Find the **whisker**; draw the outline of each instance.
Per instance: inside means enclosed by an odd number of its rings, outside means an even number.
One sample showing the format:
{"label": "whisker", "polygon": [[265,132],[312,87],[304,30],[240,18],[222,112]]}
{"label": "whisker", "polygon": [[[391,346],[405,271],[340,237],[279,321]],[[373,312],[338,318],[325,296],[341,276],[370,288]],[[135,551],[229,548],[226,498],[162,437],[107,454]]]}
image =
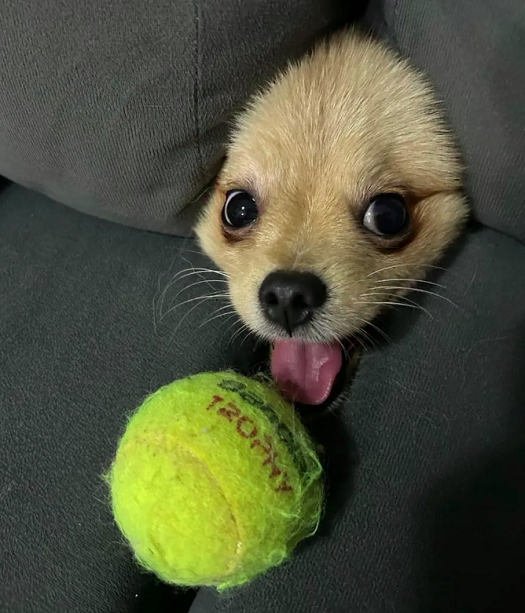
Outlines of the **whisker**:
{"label": "whisker", "polygon": [[367,305],[369,306],[373,305],[382,306],[390,306],[395,307],[399,306],[403,307],[412,308],[416,310],[420,310],[428,314],[423,307],[414,303],[413,304],[409,304],[401,302],[381,301],[369,301],[367,302],[359,302],[359,304]]}
{"label": "whisker", "polygon": [[[424,312],[428,315],[430,319],[434,319],[433,315],[424,307],[418,303],[412,300],[405,296],[400,295],[396,295],[394,302],[385,302],[381,301],[380,304],[403,304],[401,301],[405,301],[406,305],[410,305],[414,307],[419,309]],[[372,297],[372,298],[376,297],[379,298],[384,295],[389,293],[385,291],[372,291],[361,295],[360,298]],[[373,304],[378,304],[380,303],[370,303]]]}
{"label": "whisker", "polygon": [[197,308],[203,304],[203,303],[202,299],[201,301],[194,305],[187,312],[180,320],[174,331],[172,333],[169,340],[173,340],[173,338],[189,315]]}
{"label": "whisker", "polygon": [[[222,322],[219,322],[223,325],[224,325],[228,322],[233,318],[234,318],[233,324],[234,326],[235,322],[238,318],[237,313],[231,313],[227,314],[223,314],[226,315],[226,319]],[[222,325],[221,328],[222,330]]]}
{"label": "whisker", "polygon": [[[416,302],[404,296],[398,296],[397,299],[401,301],[401,300],[408,304],[406,305],[408,306],[412,306],[419,309],[425,313],[431,320],[434,320],[434,316],[424,307]],[[400,302],[399,304],[404,304]]]}
{"label": "whisker", "polygon": [[[383,286],[372,288],[375,290],[381,290],[379,291],[388,290],[407,290],[407,289],[411,292],[421,293],[440,298],[445,301],[449,303],[456,308],[460,307],[454,302],[447,297],[435,292],[430,291],[422,288],[408,288],[401,286]],[[368,295],[372,295],[369,291]],[[365,296],[368,294],[364,294],[361,296]]]}
{"label": "whisker", "polygon": [[213,316],[203,321],[197,328],[198,330],[205,325],[213,321],[222,317],[229,316],[236,316],[236,311],[232,310],[224,312],[218,312],[230,308],[228,309],[232,309],[232,304],[228,304],[216,310]]}
{"label": "whisker", "polygon": [[189,271],[185,270],[184,273],[172,279],[165,290],[169,290],[173,285],[175,283],[191,277],[196,277],[204,281],[212,282],[221,282],[228,279],[227,276],[220,275],[216,278],[205,279],[204,274],[212,274],[208,271],[204,270],[195,270]]}
{"label": "whisker", "polygon": [[203,296],[198,296],[184,301],[175,305],[166,311],[160,318],[159,323],[167,316],[178,308],[187,304],[197,301],[199,301],[197,306],[207,300],[222,299],[230,299],[228,294],[217,293],[219,294],[215,294]]}
{"label": "whisker", "polygon": [[228,278],[227,274],[220,271],[216,271],[206,268],[191,268],[187,268],[180,271],[173,276],[162,292],[161,292],[157,302],[157,297],[154,298],[154,314],[158,313],[161,316],[166,296],[168,292],[176,282],[196,274],[198,277],[200,273],[208,273],[217,274]]}
{"label": "whisker", "polygon": [[[211,191],[213,191],[213,185],[209,185],[202,190],[198,194],[191,202],[191,203],[195,203],[196,202],[200,199],[206,194]],[[169,106],[166,108],[170,108]]]}
{"label": "whisker", "polygon": [[337,338],[336,340],[341,347],[343,355],[346,361],[349,362],[351,361],[351,357],[349,352],[347,348],[345,347],[343,342],[339,339]]}
{"label": "whisker", "polygon": [[[311,324],[311,329],[314,333],[311,341],[314,342],[320,342],[325,345],[329,345],[330,341],[325,340],[333,338],[333,332],[331,328],[329,323],[325,321],[314,320]],[[347,355],[346,349],[338,338],[334,338],[334,340],[340,344],[345,355]]]}
{"label": "whisker", "polygon": [[261,346],[264,341],[263,340],[260,336],[256,335],[254,337],[254,352]]}
{"label": "whisker", "polygon": [[[185,245],[181,247],[181,248],[178,255],[182,258],[184,253],[185,254],[189,254],[198,256],[201,258],[207,258],[204,253],[200,250],[196,250],[192,249],[186,245]],[[192,240],[192,244],[196,244],[194,240]]]}
{"label": "whisker", "polygon": [[375,282],[378,283],[401,282],[421,283],[437,287],[444,289],[447,289],[446,286],[438,283],[422,279],[400,278],[391,278],[389,279],[382,279]]}
{"label": "whisker", "polygon": [[174,296],[173,300],[176,300],[178,296],[187,291],[199,285],[203,284],[207,284],[213,289],[217,289],[213,287],[212,283],[218,283],[229,284],[228,280],[217,279],[212,281],[208,280],[200,280],[192,283],[184,287]]}
{"label": "whisker", "polygon": [[[352,338],[354,338],[365,351],[372,346],[377,348],[377,344],[375,341],[363,327],[352,326],[352,333],[351,331]],[[360,318],[356,318],[366,325],[368,325],[367,321]],[[363,338],[362,340],[361,335]]]}
{"label": "whisker", "polygon": [[242,320],[238,320],[233,322],[232,329],[233,327],[233,332],[229,342],[229,344],[233,343],[233,342],[246,328],[246,326]]}
{"label": "whisker", "polygon": [[220,271],[208,268],[202,267],[188,267],[177,272],[171,279],[170,283],[172,282],[188,276],[202,274],[206,273],[223,277],[228,277],[227,273]]}
{"label": "whisker", "polygon": [[248,327],[242,320],[238,322],[241,324],[239,328],[232,336],[230,340],[230,344],[231,343],[246,330],[248,329]]}
{"label": "whisker", "polygon": [[[407,267],[407,263],[399,263],[382,268],[374,271],[368,274],[366,278],[373,276],[382,272],[388,270],[401,267]],[[425,269],[434,269],[443,271],[447,269],[439,266],[430,265],[426,264],[416,265],[416,266],[420,266]]]}
{"label": "whisker", "polygon": [[[365,343],[360,337],[360,335],[363,331],[359,329],[358,329],[354,332],[353,337],[359,344],[364,351],[367,351],[369,348]],[[377,347],[376,343],[372,341],[372,339],[367,335],[366,334],[365,338],[373,347]]]}
{"label": "whisker", "polygon": [[250,336],[252,333],[250,329],[248,328],[246,333],[239,345],[239,347],[243,347],[242,346]]}
{"label": "whisker", "polygon": [[[225,334],[232,334],[235,327],[239,322],[240,321],[238,317],[235,317],[233,320],[226,329],[224,333]],[[233,315],[232,315],[225,321],[229,321]],[[229,342],[228,340],[228,346],[229,344],[230,340]],[[237,313],[234,314],[237,315]]]}
{"label": "whisker", "polygon": [[[365,326],[368,326],[377,331],[388,343],[392,342],[390,338],[382,329],[372,322],[362,318],[358,317],[357,318],[358,320],[362,322]],[[360,331],[363,331],[362,327]]]}
{"label": "whisker", "polygon": [[[198,284],[207,283],[209,284],[214,283],[229,283],[228,279],[216,278],[218,279],[202,279],[201,273],[197,273],[197,275],[200,280],[198,281],[193,282],[183,288],[186,289],[192,288],[194,284]],[[186,277],[190,277],[194,275],[187,274]]]}

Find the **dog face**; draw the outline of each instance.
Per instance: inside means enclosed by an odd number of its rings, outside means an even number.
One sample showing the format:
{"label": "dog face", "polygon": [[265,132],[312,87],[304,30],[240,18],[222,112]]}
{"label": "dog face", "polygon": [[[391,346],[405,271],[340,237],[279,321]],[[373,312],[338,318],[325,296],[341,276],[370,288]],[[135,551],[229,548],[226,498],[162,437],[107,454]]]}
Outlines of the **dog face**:
{"label": "dog face", "polygon": [[251,331],[275,345],[271,366],[276,380],[290,397],[309,404],[321,404],[327,400],[342,362],[340,345],[403,295],[441,255],[457,235],[467,214],[461,191],[461,168],[454,142],[444,124],[431,90],[418,72],[381,45],[349,31],[319,46],[312,54],[280,76],[240,116],[228,150],[228,156],[209,203],[196,229],[203,249],[227,275],[232,303]]}

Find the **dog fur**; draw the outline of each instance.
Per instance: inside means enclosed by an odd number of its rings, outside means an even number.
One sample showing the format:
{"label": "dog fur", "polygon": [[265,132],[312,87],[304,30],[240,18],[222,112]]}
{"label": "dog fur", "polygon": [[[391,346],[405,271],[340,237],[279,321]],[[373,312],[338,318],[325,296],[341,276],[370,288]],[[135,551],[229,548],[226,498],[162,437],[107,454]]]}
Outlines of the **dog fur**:
{"label": "dog fur", "polygon": [[[232,303],[250,330],[270,343],[287,335],[265,319],[259,305],[258,292],[263,279],[274,270],[298,270],[316,272],[328,286],[329,299],[311,323],[297,331],[297,336],[307,342],[329,342],[353,336],[390,304],[397,302],[436,262],[459,233],[468,215],[462,191],[462,167],[454,137],[448,128],[437,100],[425,78],[386,46],[354,31],[345,31],[318,45],[312,53],[287,69],[255,97],[237,121],[227,152],[227,159],[219,175],[210,200],[195,230],[204,251],[227,275]],[[403,194],[412,217],[410,235],[400,244],[387,244],[364,230],[362,223],[364,208],[375,195],[387,192]],[[228,190],[244,189],[255,197],[261,216],[249,227],[232,233],[224,227],[220,216]]]}

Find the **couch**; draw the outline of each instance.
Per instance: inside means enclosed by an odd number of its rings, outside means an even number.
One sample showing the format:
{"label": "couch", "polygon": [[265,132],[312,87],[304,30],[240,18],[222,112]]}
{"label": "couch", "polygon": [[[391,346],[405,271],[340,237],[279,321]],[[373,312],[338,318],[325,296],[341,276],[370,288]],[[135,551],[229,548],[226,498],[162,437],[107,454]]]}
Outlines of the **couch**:
{"label": "couch", "polygon": [[[103,0],[2,0],[0,8],[0,279],[0,611],[7,613],[184,613],[457,613],[518,610],[525,591],[525,201],[525,5],[519,0],[373,0],[352,5],[326,0],[217,1]],[[456,131],[466,164],[466,189],[473,211],[468,230],[432,278],[443,287],[437,296],[418,294],[412,298],[426,310],[396,308],[380,323],[389,340],[370,348],[362,358],[345,405],[337,414],[306,421],[314,437],[326,446],[327,508],[319,533],[301,546],[292,560],[231,595],[219,596],[212,590],[177,590],[139,569],[113,523],[103,478],[129,414],[147,394],[173,379],[197,372],[232,367],[249,372],[265,363],[264,351],[249,337],[231,341],[238,323],[211,319],[219,303],[213,299],[181,304],[200,295],[182,271],[210,267],[190,232],[223,155],[231,116],[274,71],[309,48],[318,37],[356,20],[387,40],[430,75]]]}

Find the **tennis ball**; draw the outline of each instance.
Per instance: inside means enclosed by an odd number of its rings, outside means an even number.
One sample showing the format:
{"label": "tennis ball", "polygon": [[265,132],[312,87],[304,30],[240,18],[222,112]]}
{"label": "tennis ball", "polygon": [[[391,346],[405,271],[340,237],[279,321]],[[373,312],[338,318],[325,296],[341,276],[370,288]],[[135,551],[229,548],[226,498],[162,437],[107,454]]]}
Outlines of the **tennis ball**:
{"label": "tennis ball", "polygon": [[322,470],[312,442],[291,406],[274,388],[259,380],[250,379],[232,372],[199,374],[167,385],[149,397],[131,418],[118,447],[116,457],[108,474],[114,517],[140,564],[167,582],[187,586],[214,586],[221,590],[240,585],[287,559],[298,542],[316,531],[322,508]]}

